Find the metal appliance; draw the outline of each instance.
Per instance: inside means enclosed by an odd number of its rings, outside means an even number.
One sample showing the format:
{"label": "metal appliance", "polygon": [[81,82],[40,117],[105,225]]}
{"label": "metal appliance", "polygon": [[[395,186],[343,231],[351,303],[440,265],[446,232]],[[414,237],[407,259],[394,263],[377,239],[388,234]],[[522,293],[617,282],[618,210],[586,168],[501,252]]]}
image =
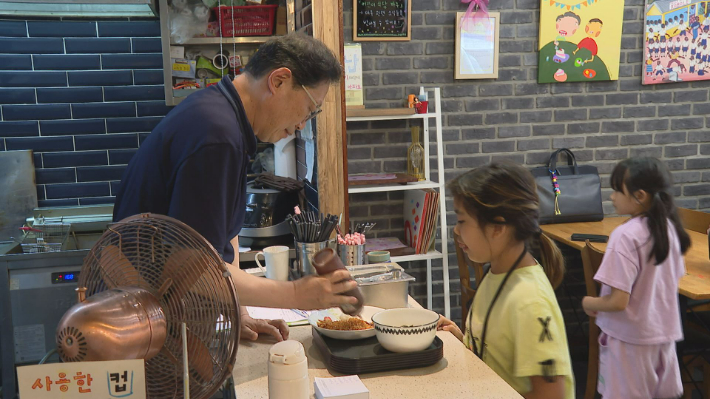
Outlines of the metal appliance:
{"label": "metal appliance", "polygon": [[246,214],[243,227],[239,234],[239,241],[241,246],[252,247],[264,247],[274,245],[289,245],[293,241],[293,237],[285,220],[287,215],[293,212],[294,207],[299,203],[297,192],[289,192],[268,188],[255,188],[255,182],[249,182],[247,186],[247,195]]}
{"label": "metal appliance", "polygon": [[102,236],[86,257],[79,278],[79,303],[67,311],[57,327],[57,349],[63,361],[145,359],[147,398],[183,398],[185,382],[189,381],[189,397],[196,399],[209,398],[231,374],[236,359],[240,330],[240,316],[236,290],[230,273],[219,255],[206,240],[186,224],[162,215],[143,214],[130,217],[112,225]]}

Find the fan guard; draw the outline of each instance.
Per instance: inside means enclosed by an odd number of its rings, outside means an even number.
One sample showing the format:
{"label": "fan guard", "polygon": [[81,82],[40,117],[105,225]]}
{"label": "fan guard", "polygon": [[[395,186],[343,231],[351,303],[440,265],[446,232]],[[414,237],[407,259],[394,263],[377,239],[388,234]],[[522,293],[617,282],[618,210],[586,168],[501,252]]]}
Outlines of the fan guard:
{"label": "fan guard", "polygon": [[[145,360],[147,396],[151,398],[183,398],[183,357],[181,323],[186,323],[188,334],[188,361],[190,369],[190,397],[200,399],[211,397],[231,373],[236,359],[240,330],[240,317],[236,290],[228,269],[214,248],[196,231],[182,222],[163,215],[142,214],[127,218],[110,226],[86,257],[79,278],[79,287],[86,287],[86,298],[107,290],[118,291],[124,288],[141,289],[154,296],[164,314],[166,333],[165,343],[158,354]],[[68,334],[81,332],[82,326],[69,326],[79,332],[65,329],[58,331],[58,340]],[[83,352],[91,352],[92,348],[83,346]]]}

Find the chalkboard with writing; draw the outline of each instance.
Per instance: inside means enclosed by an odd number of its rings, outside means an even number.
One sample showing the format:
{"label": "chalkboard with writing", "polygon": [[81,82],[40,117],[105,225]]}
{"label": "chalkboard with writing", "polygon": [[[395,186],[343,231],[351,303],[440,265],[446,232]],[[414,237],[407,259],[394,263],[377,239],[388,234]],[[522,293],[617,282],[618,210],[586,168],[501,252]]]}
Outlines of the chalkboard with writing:
{"label": "chalkboard with writing", "polygon": [[411,39],[411,0],[353,0],[353,41],[406,41]]}

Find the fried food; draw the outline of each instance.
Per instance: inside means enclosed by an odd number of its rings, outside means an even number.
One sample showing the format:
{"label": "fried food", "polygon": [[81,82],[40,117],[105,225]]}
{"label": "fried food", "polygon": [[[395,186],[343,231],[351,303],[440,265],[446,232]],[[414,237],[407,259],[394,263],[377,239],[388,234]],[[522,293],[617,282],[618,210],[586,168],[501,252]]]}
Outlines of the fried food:
{"label": "fried food", "polygon": [[365,321],[360,318],[356,317],[342,318],[339,320],[334,321],[329,317],[325,317],[324,320],[317,320],[318,327],[326,329],[335,330],[345,330],[349,331],[358,330],[365,330],[374,328],[373,324]]}

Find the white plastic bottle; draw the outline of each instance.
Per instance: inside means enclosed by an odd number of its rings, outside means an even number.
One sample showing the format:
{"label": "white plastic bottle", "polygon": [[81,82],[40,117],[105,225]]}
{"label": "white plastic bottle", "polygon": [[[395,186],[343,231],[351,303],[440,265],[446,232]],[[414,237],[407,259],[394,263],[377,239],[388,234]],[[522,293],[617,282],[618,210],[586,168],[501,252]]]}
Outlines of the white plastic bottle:
{"label": "white plastic bottle", "polygon": [[270,399],[307,399],[311,396],[308,372],[308,364],[303,345],[299,342],[294,340],[286,340],[273,345],[269,350],[268,369],[268,386]]}

